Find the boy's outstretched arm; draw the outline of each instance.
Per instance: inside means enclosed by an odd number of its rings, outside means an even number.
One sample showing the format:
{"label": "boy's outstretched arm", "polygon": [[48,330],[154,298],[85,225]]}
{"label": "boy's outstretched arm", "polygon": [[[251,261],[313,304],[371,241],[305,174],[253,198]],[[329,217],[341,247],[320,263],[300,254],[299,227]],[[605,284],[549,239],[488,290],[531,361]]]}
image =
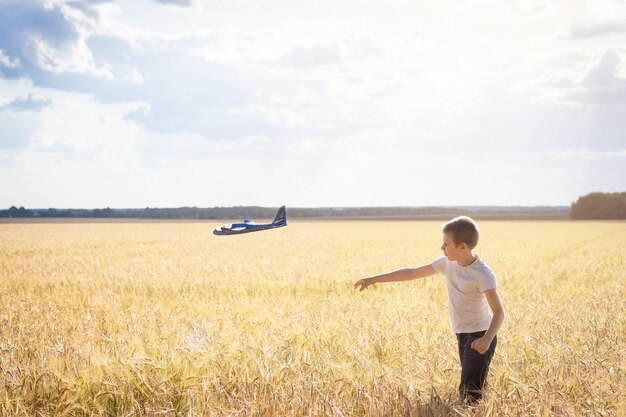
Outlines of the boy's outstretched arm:
{"label": "boy's outstretched arm", "polygon": [[433,275],[437,273],[430,263],[429,264],[414,268],[406,268],[383,274],[373,276],[361,279],[355,282],[354,289],[359,288],[359,291],[366,289],[371,285],[376,283],[408,281]]}
{"label": "boy's outstretched arm", "polygon": [[504,311],[496,288],[485,291],[485,295],[487,299],[490,308],[493,313],[493,316],[489,327],[484,336],[473,341],[471,347],[481,354],[486,352],[501,326],[504,319]]}

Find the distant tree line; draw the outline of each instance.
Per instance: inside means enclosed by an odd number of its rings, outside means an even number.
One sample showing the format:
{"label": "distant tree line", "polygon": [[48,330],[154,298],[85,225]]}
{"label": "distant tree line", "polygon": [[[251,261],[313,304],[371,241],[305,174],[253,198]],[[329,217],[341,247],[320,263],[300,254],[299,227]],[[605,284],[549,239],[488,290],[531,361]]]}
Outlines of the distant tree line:
{"label": "distant tree line", "polygon": [[[6,210],[0,210],[0,217],[23,218],[114,218],[147,219],[272,219],[276,213],[277,207],[244,206],[203,208],[193,207],[165,208],[140,208],[114,209],[110,208],[86,209],[58,209],[54,208],[40,209],[29,209],[13,206]],[[513,206],[509,207],[491,206],[469,206],[467,207],[338,207],[316,208],[287,208],[288,218],[351,218],[374,217],[427,217],[431,216],[452,217],[459,215],[508,216],[512,215],[531,216],[539,216],[544,215],[566,217],[569,211],[569,207],[557,207],[543,206],[527,207]]]}
{"label": "distant tree line", "polygon": [[[544,216],[557,218],[569,215],[573,219],[626,219],[626,192],[608,193],[595,192],[581,197],[568,208],[563,206],[505,206],[415,207],[352,207],[288,208],[288,218],[346,218],[357,217],[423,217],[434,216],[451,217],[464,214],[490,217],[518,215],[522,217]],[[12,206],[8,209],[0,210],[0,217],[21,218],[117,218],[140,219],[265,219],[274,217],[277,207],[244,206],[199,208],[195,207],[161,208],[139,208],[113,209],[109,207],[93,209],[59,209],[55,208],[39,209]]]}
{"label": "distant tree line", "polygon": [[571,218],[576,219],[626,219],[626,192],[605,193],[595,192],[590,194],[580,197],[576,202],[572,203],[570,213]]}

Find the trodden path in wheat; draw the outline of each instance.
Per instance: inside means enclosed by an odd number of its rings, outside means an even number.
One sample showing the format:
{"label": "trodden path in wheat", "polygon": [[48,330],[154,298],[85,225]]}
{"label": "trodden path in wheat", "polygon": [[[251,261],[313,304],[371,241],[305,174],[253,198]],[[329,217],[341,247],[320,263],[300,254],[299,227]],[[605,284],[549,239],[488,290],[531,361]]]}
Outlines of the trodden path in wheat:
{"label": "trodden path in wheat", "polygon": [[215,237],[211,233],[217,222],[0,223],[0,411],[3,416],[62,415],[153,416],[447,416],[519,415],[524,416],[624,416],[626,408],[626,222],[480,222],[483,234],[477,250],[496,272],[506,315],[490,376],[487,397],[474,408],[458,404],[456,391],[460,372],[454,336],[450,329],[445,281],[441,276],[405,283],[378,285],[360,294],[351,287],[355,280],[367,275],[428,262],[439,256],[441,222],[377,221],[292,221],[286,229],[229,237]]}

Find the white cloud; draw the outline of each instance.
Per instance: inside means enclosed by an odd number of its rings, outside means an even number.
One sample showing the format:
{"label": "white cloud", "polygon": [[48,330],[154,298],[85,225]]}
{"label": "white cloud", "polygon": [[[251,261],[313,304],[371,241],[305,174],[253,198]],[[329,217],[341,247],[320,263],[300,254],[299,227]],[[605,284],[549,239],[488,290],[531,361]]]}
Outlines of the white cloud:
{"label": "white cloud", "polygon": [[341,54],[335,45],[325,45],[321,44],[305,45],[301,44],[296,46],[285,54],[280,63],[299,68],[307,68],[327,65],[338,64],[341,60]]}
{"label": "white cloud", "polygon": [[106,1],[86,2],[79,1],[65,2],[41,2],[30,0],[8,1],[0,6],[0,75],[9,79],[31,79],[36,86],[49,86],[69,90],[86,89],[90,79],[97,78],[112,79],[112,73],[106,64],[98,63],[85,42],[99,19],[99,6]]}
{"label": "white cloud", "polygon": [[144,84],[144,79],[141,74],[138,70],[137,68],[133,68],[131,71],[125,78],[135,83],[140,84]]}
{"label": "white cloud", "polygon": [[571,31],[572,38],[589,38],[601,36],[606,36],[616,34],[626,33],[626,21],[622,20],[611,20],[602,22],[579,24],[574,26]]}
{"label": "white cloud", "polygon": [[565,159],[597,160],[609,158],[626,158],[626,149],[605,151],[601,150],[594,150],[583,148],[584,149],[569,150],[565,150],[553,153],[557,157]]}
{"label": "white cloud", "polygon": [[236,108],[231,111],[236,114],[252,114],[261,116],[262,119],[269,124],[289,128],[307,125],[306,119],[296,111],[289,107],[264,104],[246,104],[240,108]]}
{"label": "white cloud", "polygon": [[188,33],[170,40],[173,43],[184,45],[189,44],[186,48],[188,55],[193,58],[198,57],[212,63],[241,67],[252,64],[256,64],[272,58],[278,45],[272,42],[272,33],[258,34],[240,30],[230,30],[218,29],[216,30],[193,30]]}
{"label": "white cloud", "polygon": [[1,65],[7,68],[13,69],[21,67],[21,62],[19,58],[12,58],[10,57],[0,49],[0,65]]}
{"label": "white cloud", "polygon": [[550,0],[514,0],[513,2],[516,8],[524,12],[535,14],[546,15],[551,15],[555,14],[559,12],[559,7],[558,3]]}
{"label": "white cloud", "polygon": [[609,48],[599,52],[588,58],[586,65],[579,65],[575,68],[568,68],[551,71],[536,81],[529,83],[528,88],[537,91],[539,100],[551,103],[557,103],[569,105],[606,106],[626,106],[626,78],[623,74],[626,63],[623,53],[613,48]]}
{"label": "white cloud", "polygon": [[45,108],[52,104],[52,100],[41,94],[35,93],[31,93],[25,97],[18,97],[13,99],[5,104],[0,104],[0,111],[6,109],[11,110],[16,112],[31,111],[40,111]]}
{"label": "white cloud", "polygon": [[112,78],[113,76],[110,69],[105,66],[100,66],[96,64],[94,58],[83,39],[68,48],[58,49],[39,39],[32,39],[31,44],[35,54],[35,60],[39,69],[56,74],[68,73],[87,74],[95,77]]}
{"label": "white cloud", "polygon": [[190,7],[198,4],[196,0],[155,0],[159,3],[170,5],[172,5],[182,7]]}

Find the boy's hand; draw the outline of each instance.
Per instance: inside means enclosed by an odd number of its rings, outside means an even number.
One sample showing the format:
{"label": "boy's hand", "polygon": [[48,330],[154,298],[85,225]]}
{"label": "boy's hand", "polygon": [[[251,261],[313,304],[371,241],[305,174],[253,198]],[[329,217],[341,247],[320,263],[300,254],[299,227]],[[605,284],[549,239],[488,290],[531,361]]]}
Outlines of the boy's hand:
{"label": "boy's hand", "polygon": [[354,289],[359,288],[359,291],[363,291],[363,290],[368,288],[369,286],[373,284],[372,280],[369,278],[365,278],[358,280],[354,285]]}
{"label": "boy's hand", "polygon": [[481,355],[485,353],[489,348],[490,344],[491,344],[493,339],[490,339],[484,336],[483,337],[476,339],[472,342],[471,347],[472,348],[480,353]]}

